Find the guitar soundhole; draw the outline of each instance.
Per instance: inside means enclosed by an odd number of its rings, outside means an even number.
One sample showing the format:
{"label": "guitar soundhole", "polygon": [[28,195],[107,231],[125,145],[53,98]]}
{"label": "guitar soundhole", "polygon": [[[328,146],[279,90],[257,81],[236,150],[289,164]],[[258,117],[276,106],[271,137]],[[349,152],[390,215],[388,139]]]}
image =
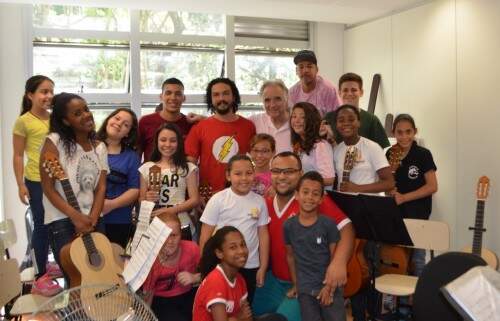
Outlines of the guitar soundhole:
{"label": "guitar soundhole", "polygon": [[99,267],[100,266],[102,262],[101,263],[101,258],[99,254],[99,253],[94,252],[89,254],[89,260],[92,266],[97,267]]}

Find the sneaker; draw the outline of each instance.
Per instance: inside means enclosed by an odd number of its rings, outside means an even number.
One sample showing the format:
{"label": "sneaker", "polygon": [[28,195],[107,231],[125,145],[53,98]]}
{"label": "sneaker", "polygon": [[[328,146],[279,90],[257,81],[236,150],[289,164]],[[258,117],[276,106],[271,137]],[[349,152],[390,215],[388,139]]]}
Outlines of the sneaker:
{"label": "sneaker", "polygon": [[43,276],[34,281],[32,286],[31,293],[32,294],[36,294],[48,297],[54,296],[63,290],[56,281],[52,280],[52,279],[48,274],[44,274]]}
{"label": "sneaker", "polygon": [[46,274],[50,276],[52,278],[59,278],[63,277],[63,274],[60,268],[57,263],[53,262],[48,262],[46,265]]}

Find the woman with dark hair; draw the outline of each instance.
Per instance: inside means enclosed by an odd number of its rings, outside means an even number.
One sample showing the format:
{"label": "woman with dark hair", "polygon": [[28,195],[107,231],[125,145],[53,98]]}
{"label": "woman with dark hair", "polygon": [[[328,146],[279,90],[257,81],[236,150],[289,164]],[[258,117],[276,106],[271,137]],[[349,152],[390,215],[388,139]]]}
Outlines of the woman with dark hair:
{"label": "woman with dark hair", "polygon": [[320,137],[319,132],[321,121],[321,117],[316,107],[310,103],[304,102],[299,102],[293,106],[290,120],[291,134],[291,141],[294,152],[300,157],[304,172],[315,171],[319,172],[324,179],[325,189],[331,190],[335,177],[335,173],[333,163],[333,150],[330,143]]}
{"label": "woman with dark hair", "polygon": [[[175,215],[179,217],[183,229],[189,228],[192,238],[195,233],[195,228],[188,212],[197,206],[199,202],[199,196],[197,178],[197,168],[193,163],[188,163],[184,151],[184,144],[179,129],[175,124],[166,123],[158,129],[155,135],[154,149],[151,155],[151,161],[145,163],[138,169],[141,175],[140,180],[140,200],[147,200],[157,203],[159,208],[153,211],[152,215]],[[150,188],[151,186],[149,171],[154,164],[161,168],[160,185],[160,191]]]}
{"label": "woman with dark hair", "polygon": [[[36,75],[26,80],[24,95],[22,99],[22,107],[20,116],[16,120],[13,130],[13,149],[14,153],[13,162],[14,173],[18,187],[18,194],[22,204],[29,205],[33,216],[34,226],[32,240],[36,264],[38,271],[33,287],[33,293],[49,295],[62,290],[50,277],[56,270],[49,270],[49,275],[45,275],[49,248],[47,227],[44,223],[44,210],[42,200],[43,193],[40,181],[39,164],[40,148],[49,130],[50,109],[54,92],[54,82],[48,77],[41,75]],[[25,153],[28,161],[25,166]]]}
{"label": "woman with dark hair", "polygon": [[69,181],[79,208],[72,206],[66,196],[60,181],[51,176],[41,168],[40,173],[44,195],[43,202],[46,211],[45,220],[49,230],[49,241],[53,250],[56,261],[60,264],[60,251],[63,246],[72,241],[75,233],[84,233],[92,231],[96,226],[100,217],[104,201],[106,184],[106,175],[108,171],[107,156],[107,150],[105,144],[95,139],[95,127],[93,116],[84,99],[77,95],[68,93],[61,93],[53,97],[53,109],[50,119],[50,132],[45,141],[41,151],[40,164],[43,163],[45,154],[49,152],[57,156],[61,167]]}
{"label": "woman with dark hair", "polygon": [[138,130],[138,123],[137,118],[134,112],[127,108],[119,108],[110,114],[104,121],[97,134],[97,138],[106,144],[108,153],[108,162],[110,171],[106,179],[106,196],[103,207],[103,220],[105,233],[109,240],[120,245],[125,249],[132,232],[132,213],[133,207],[139,196],[139,174],[138,170],[140,163],[136,150]]}

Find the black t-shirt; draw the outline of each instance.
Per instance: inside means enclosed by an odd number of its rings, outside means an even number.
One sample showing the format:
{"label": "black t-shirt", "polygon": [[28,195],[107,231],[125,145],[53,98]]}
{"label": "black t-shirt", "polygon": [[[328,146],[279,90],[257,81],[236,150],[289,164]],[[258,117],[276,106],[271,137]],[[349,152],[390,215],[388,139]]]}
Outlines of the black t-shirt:
{"label": "black t-shirt", "polygon": [[[427,149],[418,145],[415,141],[413,144],[405,158],[402,160],[400,165],[396,171],[395,176],[397,191],[402,194],[414,191],[426,184],[424,174],[431,170],[437,170],[431,152]],[[432,210],[432,195],[426,197],[401,204],[400,207],[404,218],[428,219]],[[386,155],[388,158],[388,151]]]}

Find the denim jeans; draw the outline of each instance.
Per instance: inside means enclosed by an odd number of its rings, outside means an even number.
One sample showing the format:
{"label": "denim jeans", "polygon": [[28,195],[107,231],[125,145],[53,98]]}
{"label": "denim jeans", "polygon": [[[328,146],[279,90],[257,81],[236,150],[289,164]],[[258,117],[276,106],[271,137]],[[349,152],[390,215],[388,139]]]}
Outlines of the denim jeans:
{"label": "denim jeans", "polygon": [[334,294],[333,299],[333,303],[327,306],[321,305],[319,300],[317,299],[315,295],[300,293],[298,296],[298,300],[300,304],[301,314],[302,320],[313,321],[346,321],[346,310],[345,312],[343,293],[341,289],[337,289]]}
{"label": "denim jeans", "polygon": [[[66,219],[61,219],[48,224],[49,234],[49,241],[56,261],[62,269],[60,258],[60,252],[63,247],[74,239],[75,233],[75,229],[73,224],[69,218],[64,218]],[[63,273],[66,281],[69,280],[63,269]]]}
{"label": "denim jeans", "polygon": [[28,190],[30,197],[29,201],[30,207],[33,217],[34,226],[31,245],[34,251],[36,264],[38,272],[37,276],[40,276],[46,273],[46,265],[48,258],[49,247],[48,232],[48,227],[44,223],[44,211],[42,199],[43,195],[42,187],[40,182],[32,181],[25,178],[25,184]]}

